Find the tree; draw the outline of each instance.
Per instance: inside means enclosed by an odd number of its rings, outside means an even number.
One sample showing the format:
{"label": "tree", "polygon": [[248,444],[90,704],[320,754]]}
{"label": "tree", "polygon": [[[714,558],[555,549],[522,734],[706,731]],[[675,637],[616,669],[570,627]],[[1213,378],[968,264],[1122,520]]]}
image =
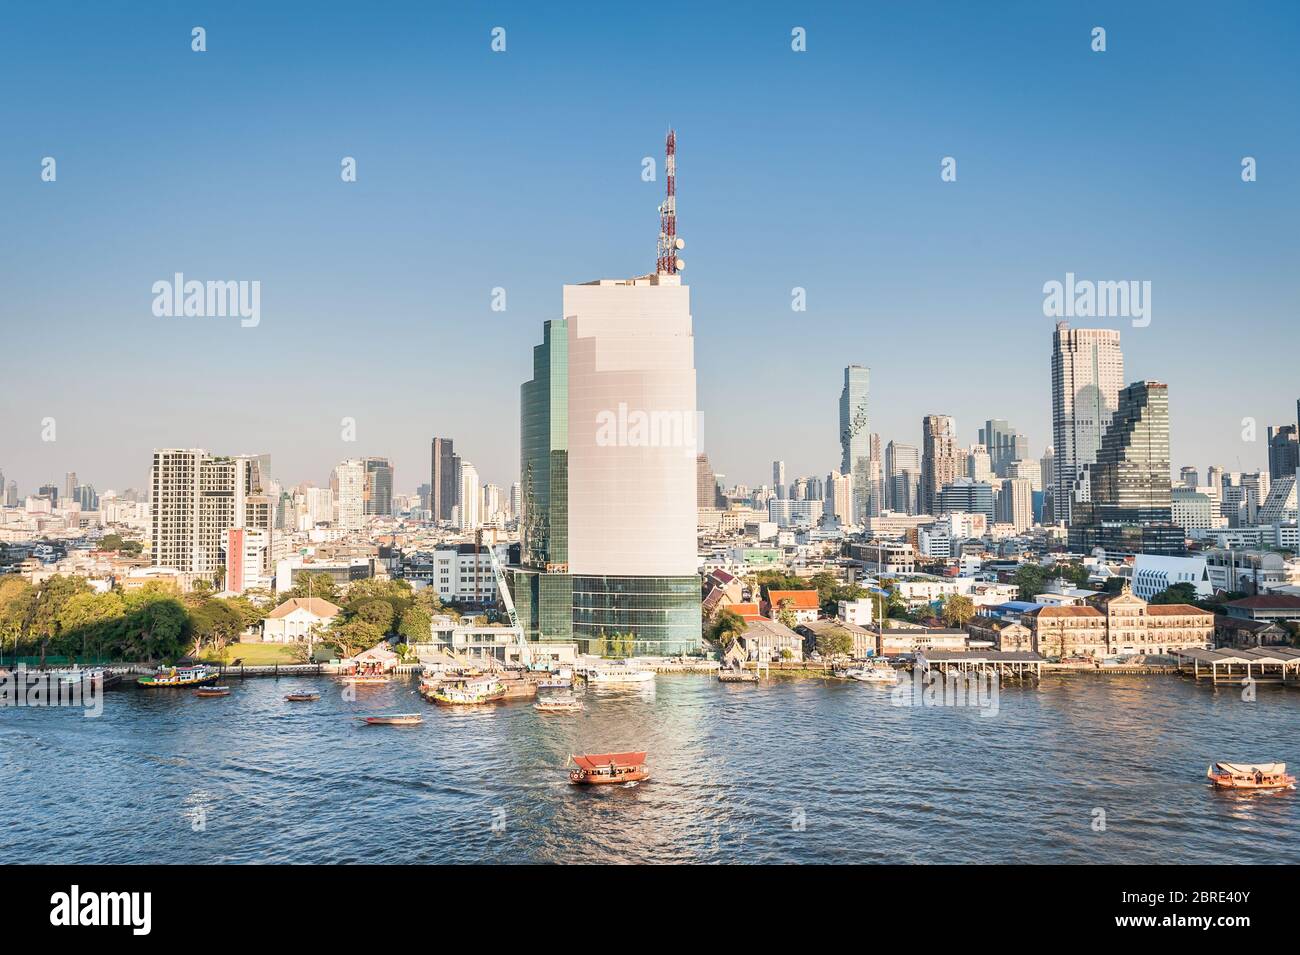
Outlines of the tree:
{"label": "tree", "polygon": [[837,626],[823,628],[817,635],[815,641],[816,648],[822,659],[829,662],[837,658],[849,656],[853,650],[853,642],[851,634],[846,630]]}
{"label": "tree", "polygon": [[225,601],[212,599],[206,601],[190,613],[190,634],[193,655],[197,656],[205,647],[211,647],[219,653],[243,631],[243,620],[239,612]]}
{"label": "tree", "polygon": [[179,656],[190,631],[190,619],[185,607],[173,594],[154,584],[149,585],[125,595],[127,615],[119,649],[123,658],[135,660],[173,659]]}
{"label": "tree", "polygon": [[427,643],[431,640],[432,615],[426,608],[417,603],[408,608],[402,615],[398,628],[398,632],[407,644],[422,644]]}
{"label": "tree", "polygon": [[792,601],[788,598],[782,598],[778,603],[778,609],[776,615],[777,621],[787,628],[792,629],[797,625],[797,618],[792,606]]}
{"label": "tree", "polygon": [[103,650],[105,646],[113,643],[120,632],[126,613],[125,603],[120,593],[110,591],[103,593],[80,593],[71,597],[60,610],[58,622],[61,632],[59,650],[68,655],[82,655]]}
{"label": "tree", "polygon": [[377,628],[381,635],[388,633],[391,629],[396,615],[393,607],[386,599],[370,599],[359,605],[356,609],[356,618],[372,625]]}
{"label": "tree", "polygon": [[383,638],[383,632],[374,625],[358,618],[331,628],[329,637],[344,657],[350,657],[381,642]]}
{"label": "tree", "polygon": [[739,637],[747,631],[747,625],[741,616],[727,608],[722,608],[714,618],[705,637],[724,654],[729,651]]}
{"label": "tree", "polygon": [[1017,568],[1013,580],[1019,590],[1019,600],[1024,601],[1032,601],[1034,597],[1044,591],[1048,572],[1038,564],[1023,564]]}
{"label": "tree", "polygon": [[1163,591],[1154,595],[1148,603],[1153,604],[1164,605],[1173,604],[1193,604],[1197,601],[1196,586],[1190,582],[1180,582],[1172,585]]}
{"label": "tree", "polygon": [[332,602],[338,602],[338,590],[333,578],[330,574],[322,572],[308,572],[297,576],[296,580],[292,588],[280,594],[276,604],[281,604],[294,597],[304,598],[311,597],[319,598]]}
{"label": "tree", "polygon": [[975,614],[975,607],[970,597],[960,594],[949,594],[944,600],[941,612],[942,619],[951,627],[963,627]]}

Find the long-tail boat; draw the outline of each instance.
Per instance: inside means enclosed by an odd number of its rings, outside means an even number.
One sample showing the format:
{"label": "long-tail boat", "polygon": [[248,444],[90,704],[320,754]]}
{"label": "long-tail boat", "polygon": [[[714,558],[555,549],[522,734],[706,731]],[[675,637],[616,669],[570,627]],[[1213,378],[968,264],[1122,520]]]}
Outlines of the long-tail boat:
{"label": "long-tail boat", "polygon": [[644,781],[649,778],[649,773],[645,768],[646,752],[622,752],[597,754],[571,755],[570,758],[577,768],[569,773],[570,783],[577,785],[590,785],[613,784]]}
{"label": "long-tail boat", "polygon": [[416,725],[423,722],[423,718],[418,714],[394,714],[390,715],[359,717],[367,725],[395,725],[399,726]]}
{"label": "long-tail boat", "polygon": [[229,686],[213,686],[200,687],[195,694],[198,697],[220,697],[229,696],[231,691]]}
{"label": "long-tail boat", "polygon": [[284,699],[289,702],[314,702],[320,700],[320,694],[317,692],[294,692],[285,695]]}
{"label": "long-tail boat", "polygon": [[1286,773],[1286,764],[1280,762],[1253,764],[1219,762],[1207,768],[1207,776],[1216,788],[1242,790],[1278,790],[1295,788],[1296,777]]}

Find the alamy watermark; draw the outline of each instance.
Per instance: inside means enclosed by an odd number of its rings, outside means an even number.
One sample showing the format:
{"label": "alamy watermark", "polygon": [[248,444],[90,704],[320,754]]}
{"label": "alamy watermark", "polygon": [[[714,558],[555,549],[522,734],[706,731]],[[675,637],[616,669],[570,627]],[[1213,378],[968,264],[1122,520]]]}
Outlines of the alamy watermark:
{"label": "alamy watermark", "polygon": [[1043,284],[1042,291],[1044,295],[1043,314],[1050,318],[1130,318],[1134,328],[1147,327],[1151,321],[1151,280],[1128,280],[1108,281],[1076,280],[1075,273],[1067,271],[1064,283],[1054,279]]}
{"label": "alamy watermark", "polygon": [[218,281],[186,280],[182,273],[177,272],[171,282],[161,280],[153,283],[152,291],[155,296],[151,309],[156,317],[239,317],[241,328],[257,327],[260,323],[260,280]]}
{"label": "alamy watermark", "polygon": [[945,674],[933,668],[924,668],[914,667],[910,678],[901,679],[891,691],[891,703],[896,706],[973,707],[980,709],[980,717],[992,717],[998,715],[1000,704],[1000,676],[995,672],[966,671],[950,670]]}
{"label": "alamy watermark", "polygon": [[84,717],[97,718],[103,714],[103,673],[96,671],[78,670],[56,671],[30,670],[22,663],[11,669],[0,669],[0,706],[19,707],[79,707],[85,709]]}
{"label": "alamy watermark", "polygon": [[630,407],[626,402],[620,402],[616,409],[601,410],[595,417],[596,432],[594,441],[598,447],[637,447],[678,448],[691,457],[696,456],[699,445],[699,412],[676,409],[650,410]]}

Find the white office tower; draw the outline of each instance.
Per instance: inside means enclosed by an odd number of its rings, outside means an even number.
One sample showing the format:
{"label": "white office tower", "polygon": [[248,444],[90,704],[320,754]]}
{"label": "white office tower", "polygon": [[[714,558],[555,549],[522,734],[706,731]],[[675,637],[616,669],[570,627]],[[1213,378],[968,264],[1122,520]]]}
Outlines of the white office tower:
{"label": "white office tower", "polygon": [[1119,331],[1111,329],[1070,329],[1067,323],[1059,322],[1054,333],[1052,361],[1053,444],[1055,455],[1055,519],[1070,522],[1074,504],[1088,499],[1090,487],[1089,468],[1096,463],[1098,451],[1118,405],[1119,392],[1124,386],[1124,370]]}
{"label": "white office tower", "polygon": [[480,487],[479,475],[474,465],[462,459],[459,463],[458,472],[459,489],[458,496],[457,525],[461,531],[469,532],[479,530],[483,525],[482,498]]}
{"label": "white office tower", "polygon": [[637,653],[675,654],[697,650],[700,641],[699,588],[696,557],[697,457],[696,378],[689,291],[677,273],[660,273],[627,280],[603,280],[562,289],[568,348],[568,560],[573,588],[573,636],[582,646],[614,634],[633,634]]}
{"label": "white office tower", "polygon": [[335,500],[335,526],[345,530],[360,529],[364,524],[365,507],[364,502],[366,471],[365,462],[360,459],[348,459],[336,466],[333,473],[332,484]]}
{"label": "white office tower", "polygon": [[521,482],[515,482],[511,485],[509,498],[510,516],[511,520],[518,521],[521,516],[521,507],[522,501],[521,486]]}
{"label": "white office tower", "polygon": [[261,488],[268,482],[269,456],[214,456],[202,449],[159,449],[153,453],[150,500],[151,560],[154,566],[172,567],[184,573],[211,574],[224,564],[228,529],[247,527],[270,530],[271,510]]}

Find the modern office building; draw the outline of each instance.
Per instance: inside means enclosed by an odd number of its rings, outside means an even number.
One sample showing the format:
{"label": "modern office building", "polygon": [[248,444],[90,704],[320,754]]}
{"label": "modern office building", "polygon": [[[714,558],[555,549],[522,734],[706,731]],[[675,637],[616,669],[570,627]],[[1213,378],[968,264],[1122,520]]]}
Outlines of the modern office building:
{"label": "modern office building", "polygon": [[1070,529],[1070,548],[1087,553],[1096,547],[1104,548],[1108,556],[1130,556],[1138,553],[1180,555],[1185,552],[1184,529],[1172,523],[1168,391],[1164,382],[1138,381],[1119,392],[1116,411],[1091,469],[1090,500],[1078,503]]}
{"label": "modern office building", "polygon": [[1300,444],[1297,440],[1297,425],[1286,424],[1276,428],[1271,426],[1267,429],[1269,474],[1271,480],[1289,476],[1294,478],[1300,466]]}
{"label": "modern office building", "polygon": [[364,460],[365,470],[365,478],[363,498],[365,515],[391,516],[393,509],[393,468],[388,458],[367,456]]}
{"label": "modern office building", "polygon": [[869,504],[871,489],[869,397],[870,369],[860,365],[849,365],[844,369],[839,408],[841,459],[840,474],[852,477],[853,504],[850,523],[862,525],[869,514]]}
{"label": "modern office building", "polygon": [[454,510],[457,525],[462,532],[474,532],[483,526],[483,516],[479,474],[473,464],[457,457],[458,502]]}
{"label": "modern office building", "polygon": [[713,470],[706,454],[699,454],[697,458],[697,481],[696,486],[697,508],[704,509],[726,508],[726,500],[719,487]]}
{"label": "modern office building", "polygon": [[637,655],[671,655],[696,651],[700,643],[700,589],[696,566],[696,534],[700,468],[696,437],[696,389],[689,292],[676,274],[655,274],[627,280],[604,280],[563,287],[563,319],[545,323],[543,344],[534,347],[534,377],[521,390],[521,458],[523,513],[521,563],[513,570],[514,598],[530,638],[576,641],[581,652],[597,650],[613,637],[631,637]]}
{"label": "modern office building", "polygon": [[660,273],[627,280],[605,280],[563,287],[563,307],[568,333],[568,560],[573,582],[573,636],[583,650],[603,644],[606,638],[631,636],[635,653],[671,655],[695,651],[701,642],[700,591],[696,555],[696,413],[696,379],[689,291],[676,273]]}
{"label": "modern office building", "polygon": [[923,422],[921,511],[930,514],[938,513],[940,489],[962,476],[961,455],[957,447],[955,422],[949,415],[926,415]]}
{"label": "modern office building", "polygon": [[935,514],[942,515],[956,512],[963,513],[979,513],[985,515],[989,524],[994,522],[995,514],[993,488],[991,484],[981,481],[975,481],[965,477],[960,477],[942,486],[940,490]]}
{"label": "modern office building", "polygon": [[568,642],[573,634],[572,580],[568,570],[568,329],[565,319],[547,321],[543,327],[543,341],[533,349],[533,378],[521,386],[521,414],[520,515],[521,561],[511,572],[512,596],[528,639]]}
{"label": "modern office building", "polygon": [[979,429],[978,438],[979,444],[983,445],[989,455],[991,468],[997,477],[1008,477],[1007,469],[1011,462],[1027,458],[1030,452],[1027,437],[1019,432],[1004,419],[990,419]]}
{"label": "modern office building", "polygon": [[1054,332],[1051,364],[1053,440],[1055,459],[1055,520],[1072,522],[1075,502],[1086,499],[1092,485],[1086,471],[1096,460],[1103,438],[1117,407],[1119,391],[1123,384],[1123,360],[1118,329],[1071,329],[1066,322],[1059,322]]}
{"label": "modern office building", "polygon": [[452,439],[435,437],[431,443],[431,471],[429,505],[433,520],[448,522],[452,520],[452,510],[458,502],[459,487]]}

